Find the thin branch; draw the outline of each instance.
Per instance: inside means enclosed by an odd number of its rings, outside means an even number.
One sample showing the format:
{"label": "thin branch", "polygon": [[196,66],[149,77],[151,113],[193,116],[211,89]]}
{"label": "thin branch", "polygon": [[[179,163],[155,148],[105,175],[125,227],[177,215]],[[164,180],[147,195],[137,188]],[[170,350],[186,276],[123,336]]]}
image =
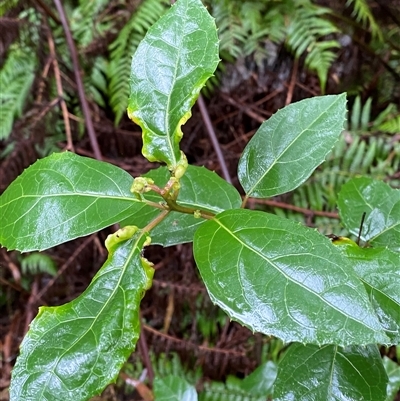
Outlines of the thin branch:
{"label": "thin branch", "polygon": [[63,6],[60,0],[54,0],[54,3],[60,16],[61,21],[65,34],[67,42],[71,55],[78,92],[79,97],[83,113],[85,118],[85,122],[89,137],[92,148],[96,159],[102,160],[102,156],[100,150],[94,130],[89,108],[87,100],[85,94],[82,79],[80,73],[80,68],[78,60],[76,48],[73,40],[66,16]]}
{"label": "thin branch", "polygon": [[199,345],[193,342],[175,337],[161,332],[161,331],[155,329],[148,325],[143,324],[143,329],[153,334],[158,337],[160,337],[167,341],[178,343],[185,343],[187,349],[199,350],[205,352],[226,354],[231,356],[244,357],[246,356],[245,351],[238,351],[234,349],[226,349],[214,347],[208,347],[204,345]]}
{"label": "thin branch", "polygon": [[54,14],[50,7],[42,0],[33,0],[33,3],[35,3],[44,10],[45,14],[46,14],[51,18],[58,24],[62,23],[61,22],[58,17]]}
{"label": "thin branch", "polygon": [[288,210],[291,210],[295,212],[301,213],[307,216],[311,215],[312,216],[317,216],[326,217],[334,219],[339,219],[338,213],[334,212],[322,211],[312,210],[281,202],[273,200],[268,200],[252,198],[248,198],[248,203],[254,203],[263,204],[267,205],[271,207],[275,207]]}
{"label": "thin branch", "polygon": [[38,86],[37,97],[35,101],[36,104],[41,104],[42,102],[43,94],[45,87],[45,81],[48,75],[48,74],[52,61],[51,57],[48,57],[42,72],[40,81]]}
{"label": "thin branch", "polygon": [[149,354],[146,338],[143,326],[141,323],[140,330],[140,334],[138,342],[139,351],[142,356],[144,364],[147,370],[148,378],[151,385],[152,385],[154,378],[154,369],[153,369]]}
{"label": "thin branch", "polygon": [[72,138],[67,106],[65,101],[59,67],[55,51],[54,41],[50,32],[49,31],[48,37],[48,41],[50,53],[52,60],[57,89],[57,93],[60,99],[60,103],[64,121],[66,137],[67,137],[67,149],[73,152],[75,151],[74,148]]}
{"label": "thin branch", "polygon": [[93,241],[96,237],[95,233],[85,239],[75,250],[65,262],[58,270],[56,275],[49,280],[36,296],[36,300],[37,300],[43,297],[49,289],[53,286],[56,281],[75,260],[82,250],[87,247],[91,243],[89,242]]}
{"label": "thin branch", "polygon": [[297,73],[298,69],[299,59],[295,57],[294,62],[291,77],[291,79],[288,88],[287,95],[285,103],[286,106],[290,104],[292,101],[293,93],[296,82]]}
{"label": "thin branch", "polygon": [[210,118],[203,98],[201,94],[200,94],[197,101],[201,114],[209,136],[213,145],[215,151],[221,168],[223,177],[227,182],[232,183],[232,180],[229,173],[222,151],[214,130],[212,123]]}
{"label": "thin branch", "polygon": [[[266,119],[266,118],[253,111],[251,106],[243,104],[235,100],[230,96],[226,94],[222,93],[221,92],[221,96],[227,101],[231,104],[256,121],[260,123],[263,123]],[[273,114],[268,112],[269,116]]]}

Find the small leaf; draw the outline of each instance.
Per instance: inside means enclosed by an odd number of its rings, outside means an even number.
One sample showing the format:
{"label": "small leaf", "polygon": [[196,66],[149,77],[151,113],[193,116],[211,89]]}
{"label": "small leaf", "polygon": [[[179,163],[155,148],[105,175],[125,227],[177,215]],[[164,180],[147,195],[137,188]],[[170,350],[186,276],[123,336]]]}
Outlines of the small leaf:
{"label": "small leaf", "polygon": [[383,359],[383,364],[385,368],[389,380],[387,386],[387,401],[393,401],[400,390],[400,366],[385,356]]}
{"label": "small leaf", "polygon": [[400,344],[400,255],[385,248],[361,248],[357,246],[346,246],[341,247],[350,261],[357,275],[362,281],[371,301],[373,308],[388,336],[391,340],[391,344]]}
{"label": "small leaf", "polygon": [[160,401],[197,401],[198,397],[195,388],[183,379],[179,377],[170,375],[164,378],[156,378],[154,381],[154,388],[155,400]]}
{"label": "small leaf", "polygon": [[388,341],[369,302],[366,292],[347,260],[328,239],[315,231],[299,224],[267,213],[247,210],[229,210],[204,223],[196,232],[194,240],[194,256],[204,282],[213,302],[219,305],[231,318],[240,322],[252,330],[275,336],[287,342],[295,341],[319,344],[330,343],[341,345],[377,343],[384,343]]}
{"label": "small leaf", "polygon": [[320,348],[314,345],[304,345],[296,343],[290,346],[278,366],[278,374],[274,389],[274,401],[303,400],[301,401],[312,400],[336,401],[340,400],[353,401],[386,401],[386,387],[388,379],[384,369],[379,351],[376,345],[346,347],[345,349],[332,345],[325,345]]}
{"label": "small leaf", "polygon": [[308,178],[317,166],[323,162],[337,140],[344,126],[346,110],[346,94],[317,97],[303,100],[292,104],[279,111],[268,120],[263,123],[246,147],[239,161],[238,172],[239,180],[248,197],[264,198],[270,197],[290,191],[296,188]]}
{"label": "small leaf", "polygon": [[[215,173],[203,167],[193,166],[189,165],[185,175],[180,179],[181,187],[177,201],[179,205],[210,212],[217,214],[222,211],[229,209],[239,208],[241,204],[241,197],[237,190]],[[193,241],[194,232],[205,220],[201,218],[195,218],[193,215],[176,212],[172,212],[149,233],[152,239],[152,244],[158,244],[164,246],[169,246]],[[154,209],[145,214],[141,212],[133,215],[121,222],[121,225],[136,225],[142,228],[158,215],[159,210]],[[156,185],[160,187],[164,187],[171,175],[165,167],[161,167],[150,171],[143,176],[153,179]],[[143,195],[146,199],[156,203],[162,202],[163,198],[155,193],[150,192]]]}
{"label": "small leaf", "polygon": [[150,161],[156,161],[165,162],[172,171],[180,159],[179,143],[182,136],[181,126],[191,117],[191,109],[201,89],[215,70],[219,61],[217,32],[214,20],[208,13],[200,0],[178,0],[174,6],[166,13],[149,30],[133,56],[131,74],[131,94],[129,99],[128,112],[129,117],[143,129],[143,155]]}
{"label": "small leaf", "polygon": [[338,199],[338,206],[341,219],[343,223],[350,232],[356,235],[358,234],[361,218],[365,211],[366,215],[362,229],[361,239],[376,246],[387,246],[393,250],[400,251],[400,190],[393,189],[384,182],[365,177],[351,178],[351,180],[342,186]]}
{"label": "small leaf", "polygon": [[269,361],[264,363],[258,367],[248,376],[241,382],[241,388],[247,391],[247,393],[256,396],[264,396],[265,401],[265,397],[272,394],[272,389],[277,376],[277,366],[273,361]]}
{"label": "small leaf", "polygon": [[84,293],[74,300],[64,305],[56,307],[41,307],[21,345],[21,353],[13,370],[10,391],[11,401],[24,400],[42,400],[55,401],[76,400],[82,401],[100,393],[106,385],[115,380],[123,364],[134,349],[139,333],[139,306],[145,291],[151,284],[153,270],[149,264],[140,257],[145,239],[144,235],[139,233],[129,240],[115,245],[107,260]]}
{"label": "small leaf", "polygon": [[46,249],[67,241],[90,234],[115,223],[135,212],[148,207],[134,197],[129,191],[133,179],[127,172],[110,164],[79,156],[69,152],[53,154],[46,158],[39,160],[23,172],[6,190],[0,197],[0,213],[2,220],[0,227],[0,243],[9,249],[17,249],[23,252]]}

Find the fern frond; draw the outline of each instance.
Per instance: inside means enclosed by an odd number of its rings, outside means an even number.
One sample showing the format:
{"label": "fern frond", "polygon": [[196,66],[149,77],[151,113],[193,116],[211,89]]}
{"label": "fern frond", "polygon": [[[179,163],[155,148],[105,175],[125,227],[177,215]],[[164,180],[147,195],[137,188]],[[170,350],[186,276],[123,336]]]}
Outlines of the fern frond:
{"label": "fern frond", "polygon": [[75,39],[80,47],[86,47],[93,41],[95,37],[110,28],[109,24],[106,19],[99,18],[100,14],[109,3],[109,0],[79,0],[79,6],[75,8],[71,20],[71,30]]}
{"label": "fern frond", "polygon": [[389,119],[377,127],[381,131],[382,131],[386,133],[395,134],[400,134],[400,114],[397,115],[393,117],[394,118]]}
{"label": "fern frond", "polygon": [[265,401],[267,395],[265,394],[261,396],[249,393],[248,389],[243,389],[241,385],[242,380],[229,375],[225,383],[213,381],[214,382],[205,383],[203,391],[199,395],[199,401]]}
{"label": "fern frond", "polygon": [[4,14],[14,8],[19,2],[19,0],[2,0],[0,3],[0,17],[4,16]]}
{"label": "fern frond", "polygon": [[386,109],[381,112],[373,122],[373,128],[377,130],[385,133],[394,134],[400,134],[400,112],[395,104],[391,103],[386,108]]}
{"label": "fern frond", "polygon": [[101,107],[107,108],[106,99],[108,89],[107,74],[108,65],[106,60],[102,57],[96,57],[94,60],[90,75],[85,76],[84,83],[86,93],[95,101],[95,103]]}
{"label": "fern frond", "polygon": [[216,20],[216,24],[218,27],[218,34],[220,42],[220,48],[221,56],[232,61],[237,59],[243,55],[243,47],[246,41],[247,35],[246,28],[243,26],[241,18],[237,15],[237,5],[233,2],[229,2],[222,0],[218,0],[214,2],[212,13]]}
{"label": "fern frond", "polygon": [[33,275],[42,273],[46,273],[50,275],[55,276],[57,272],[56,266],[54,260],[49,256],[40,252],[36,252],[22,258],[21,263],[21,270],[24,275],[29,274]]}
{"label": "fern frond", "polygon": [[379,27],[373,15],[369,6],[368,5],[366,0],[347,0],[346,5],[347,6],[353,5],[353,13],[352,13],[355,18],[357,22],[361,23],[365,27],[370,27],[372,35],[382,40],[383,39],[382,32]]}
{"label": "fern frond", "polygon": [[305,61],[305,65],[311,70],[316,72],[318,76],[320,82],[321,88],[322,93],[326,92],[325,91],[327,79],[327,74],[330,67],[336,58],[336,54],[330,49],[338,48],[340,47],[339,43],[334,40],[330,40],[332,41],[316,42],[310,47],[310,51],[306,57]]}
{"label": "fern frond", "polygon": [[115,115],[115,124],[118,124],[126,110],[127,106],[130,88],[129,87],[129,75],[131,60],[132,56],[141,40],[151,25],[155,23],[157,20],[165,11],[170,4],[168,0],[144,0],[121,31],[115,41],[109,46],[110,54],[110,61],[107,71],[107,77],[109,81],[108,90],[109,102]]}
{"label": "fern frond", "polygon": [[310,69],[317,72],[320,81],[322,92],[324,92],[327,78],[328,71],[336,56],[332,49],[341,47],[337,40],[322,40],[322,38],[339,32],[337,27],[323,16],[329,13],[329,9],[313,5],[307,1],[301,1],[296,6],[287,30],[287,37],[286,42],[288,47],[295,55],[298,58],[305,53],[306,54],[305,65]]}
{"label": "fern frond", "polygon": [[14,120],[22,115],[23,108],[33,82],[36,63],[36,57],[29,51],[20,45],[16,43],[10,50],[5,63],[0,71],[0,140],[8,137],[11,133]]}
{"label": "fern frond", "polygon": [[364,105],[361,104],[361,97],[358,95],[355,99],[354,103],[352,107],[349,120],[350,124],[349,129],[354,132],[359,131],[367,131],[371,116],[371,110],[372,98],[368,98]]}

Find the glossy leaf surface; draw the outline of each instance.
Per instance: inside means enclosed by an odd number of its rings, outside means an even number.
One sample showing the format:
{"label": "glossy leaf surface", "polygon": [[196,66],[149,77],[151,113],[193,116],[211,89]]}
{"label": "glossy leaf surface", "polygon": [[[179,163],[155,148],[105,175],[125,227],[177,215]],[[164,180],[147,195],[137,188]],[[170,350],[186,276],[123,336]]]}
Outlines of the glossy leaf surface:
{"label": "glossy leaf surface", "polygon": [[400,366],[396,363],[390,359],[385,356],[383,359],[383,364],[385,368],[386,372],[388,376],[387,395],[387,401],[393,401],[400,390]]}
{"label": "glossy leaf surface", "polygon": [[355,246],[341,247],[350,261],[356,273],[363,283],[366,290],[369,295],[373,308],[387,334],[390,339],[392,344],[400,344],[400,254],[393,252],[386,248],[362,248]]}
{"label": "glossy leaf surface", "polygon": [[[186,173],[181,179],[181,187],[177,201],[179,205],[201,210],[208,211],[216,214],[222,211],[229,209],[239,208],[241,204],[241,197],[237,190],[215,173],[203,167],[193,166],[188,166]],[[152,243],[167,246],[193,241],[194,232],[205,220],[202,218],[195,218],[193,215],[176,212],[172,212],[150,232]],[[145,214],[141,211],[121,222],[121,225],[136,225],[142,228],[160,213],[159,209],[149,208],[149,212]],[[170,177],[170,174],[165,166],[151,171],[143,176],[152,178],[158,187],[164,187]],[[164,201],[161,196],[153,192],[149,192],[144,195],[145,198],[157,203]]]}
{"label": "glossy leaf surface", "polygon": [[165,162],[173,170],[180,158],[179,142],[182,136],[181,126],[191,117],[191,108],[197,98],[202,87],[215,70],[219,61],[219,54],[217,33],[214,19],[210,16],[200,0],[178,0],[164,16],[154,25],[150,28],[133,56],[131,72],[131,92],[128,108],[128,115],[135,122],[140,125],[143,131],[143,155],[150,161],[156,161]]}
{"label": "glossy leaf surface", "polygon": [[393,189],[384,182],[365,177],[354,178],[342,186],[338,199],[338,206],[341,219],[346,228],[353,234],[358,235],[361,219],[364,211],[366,214],[362,230],[361,239],[376,246],[387,246],[392,249],[396,250],[400,250],[400,190]]}
{"label": "glossy leaf surface", "polygon": [[294,341],[320,344],[329,343],[341,345],[379,343],[384,343],[388,341],[370,304],[365,289],[346,259],[327,238],[312,230],[292,221],[262,212],[246,210],[230,210],[217,215],[215,219],[208,221],[197,230],[194,240],[194,256],[204,282],[213,302],[220,306],[233,319],[238,321],[253,330],[278,337],[287,342]]}
{"label": "glossy leaf surface", "polygon": [[342,348],[332,345],[325,345],[320,348],[314,345],[304,345],[296,343],[292,344],[281,361],[278,368],[278,374],[274,389],[274,401],[290,401],[294,400],[311,401],[319,400],[330,401],[344,400],[349,401],[385,401],[386,395],[387,376],[383,366],[379,351],[376,345],[360,346],[353,346]]}
{"label": "glossy leaf surface", "polygon": [[137,233],[132,239],[114,245],[106,262],[96,275],[87,289],[76,299],[64,305],[56,307],[41,307],[21,345],[21,353],[14,368],[10,392],[12,401],[23,400],[45,400],[49,401],[86,400],[102,391],[106,385],[115,380],[123,364],[134,349],[139,333],[139,305],[145,291],[151,284],[153,270],[140,256],[145,239],[143,235]]}
{"label": "glossy leaf surface", "polygon": [[323,162],[337,140],[343,128],[346,112],[346,94],[340,94],[306,99],[292,104],[277,112],[268,120],[264,122],[245,148],[238,165],[238,176],[241,184],[248,196],[259,198],[267,198],[290,191],[296,188],[308,178],[317,166]]}
{"label": "glossy leaf surface", "polygon": [[267,395],[271,395],[272,393],[273,386],[277,376],[277,366],[273,361],[269,361],[264,363],[255,369],[250,375],[243,379],[241,386],[242,389],[247,391],[247,393],[256,396],[264,396],[264,400]]}
{"label": "glossy leaf surface", "polygon": [[79,156],[69,152],[53,154],[36,162],[22,173],[6,190],[0,197],[0,213],[2,220],[0,227],[0,244],[10,249],[16,249],[20,251],[42,250],[76,238],[90,234],[115,223],[135,212],[143,210],[146,206],[137,200],[130,192],[133,179],[127,172],[110,164]]}
{"label": "glossy leaf surface", "polygon": [[155,400],[160,401],[197,401],[198,397],[195,388],[183,379],[179,377],[170,375],[164,378],[156,378],[154,381],[154,388]]}

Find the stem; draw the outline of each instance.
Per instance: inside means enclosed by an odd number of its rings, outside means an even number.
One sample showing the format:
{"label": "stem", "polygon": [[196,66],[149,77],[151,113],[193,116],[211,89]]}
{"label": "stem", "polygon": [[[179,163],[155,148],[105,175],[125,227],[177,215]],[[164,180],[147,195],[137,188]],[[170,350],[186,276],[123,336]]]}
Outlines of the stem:
{"label": "stem", "polygon": [[163,220],[170,212],[170,210],[164,210],[146,226],[142,229],[142,232],[149,232]]}
{"label": "stem", "polygon": [[225,161],[223,153],[215,132],[210,118],[203,98],[201,94],[200,94],[197,101],[205,126],[212,143],[218,159],[222,172],[223,177],[228,183],[232,183],[232,180],[230,176],[228,168]]}
{"label": "stem", "polygon": [[[169,207],[170,210],[193,215],[198,209],[195,209],[179,205],[174,201],[170,199],[165,199],[166,202]],[[210,212],[204,211],[199,210],[200,214],[200,218],[201,217],[205,219],[211,219],[215,217],[215,214]]]}
{"label": "stem", "polygon": [[178,191],[172,193],[170,192],[173,188],[173,184],[177,181],[172,181],[170,180],[165,187],[162,189],[155,185],[151,184],[147,185],[150,188],[164,199],[166,205],[143,199],[143,203],[156,208],[161,209],[167,212],[174,211],[178,212],[192,215],[198,212],[200,217],[207,219],[211,219],[215,217],[215,213],[183,206],[176,203],[176,198],[178,194]]}
{"label": "stem", "polygon": [[74,70],[76,85],[77,85],[78,93],[83,113],[85,117],[85,121],[88,134],[92,149],[97,160],[102,160],[102,157],[93,126],[93,124],[87,100],[85,96],[85,93],[81,75],[80,72],[80,68],[78,60],[77,51],[74,43],[65,12],[62,2],[59,0],[53,0],[60,17],[61,22],[64,30],[66,39],[71,55],[72,62]]}
{"label": "stem", "polygon": [[248,194],[247,196],[246,194],[245,197],[243,199],[241,206],[241,208],[245,208],[246,205],[249,198]]}
{"label": "stem", "polygon": [[149,206],[159,209],[164,210],[169,210],[166,206],[160,203],[152,202],[154,201],[149,201],[144,198],[143,199],[143,203],[144,203]]}
{"label": "stem", "polygon": [[68,109],[65,101],[60,72],[55,50],[55,46],[53,38],[49,31],[48,38],[48,42],[54,70],[54,76],[55,76],[57,92],[60,99],[60,105],[64,121],[66,135],[67,141],[67,149],[75,153],[72,137],[69,119],[68,114]]}

